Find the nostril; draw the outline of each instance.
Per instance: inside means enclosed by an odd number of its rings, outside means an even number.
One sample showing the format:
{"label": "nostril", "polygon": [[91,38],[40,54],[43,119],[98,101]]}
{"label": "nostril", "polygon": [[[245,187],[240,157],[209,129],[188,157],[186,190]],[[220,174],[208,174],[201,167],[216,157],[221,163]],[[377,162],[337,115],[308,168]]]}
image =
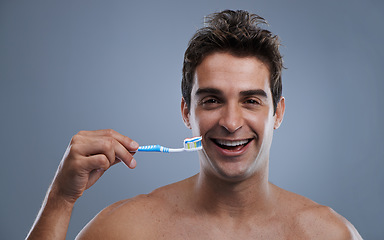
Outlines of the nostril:
{"label": "nostril", "polygon": [[221,115],[222,113],[219,123],[224,129],[230,133],[233,133],[240,129],[243,125],[244,121],[243,117],[242,112],[237,103],[228,103],[222,110]]}
{"label": "nostril", "polygon": [[242,127],[241,125],[239,126],[235,126],[221,125],[224,129],[230,133],[233,133],[240,129]]}

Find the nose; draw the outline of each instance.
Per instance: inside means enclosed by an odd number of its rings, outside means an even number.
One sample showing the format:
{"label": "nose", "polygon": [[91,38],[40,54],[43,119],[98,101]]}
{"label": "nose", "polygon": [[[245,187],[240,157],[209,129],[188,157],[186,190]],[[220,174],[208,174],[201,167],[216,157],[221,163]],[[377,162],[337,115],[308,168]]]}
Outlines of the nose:
{"label": "nose", "polygon": [[222,107],[222,112],[221,117],[219,121],[220,126],[221,126],[226,129],[229,133],[233,133],[242,127],[244,123],[243,114],[240,107],[236,104],[227,104],[227,106],[223,108]]}

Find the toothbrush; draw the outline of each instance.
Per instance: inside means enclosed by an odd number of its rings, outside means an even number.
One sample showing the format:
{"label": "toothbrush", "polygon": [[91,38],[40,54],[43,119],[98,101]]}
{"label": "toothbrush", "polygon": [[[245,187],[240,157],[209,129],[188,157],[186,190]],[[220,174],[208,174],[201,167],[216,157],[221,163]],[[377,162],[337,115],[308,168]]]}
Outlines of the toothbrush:
{"label": "toothbrush", "polygon": [[170,153],[175,152],[190,151],[194,151],[201,150],[202,148],[202,137],[200,136],[201,137],[186,138],[184,141],[184,147],[182,148],[169,148],[159,145],[153,145],[141,146],[138,148],[137,152],[161,152]]}

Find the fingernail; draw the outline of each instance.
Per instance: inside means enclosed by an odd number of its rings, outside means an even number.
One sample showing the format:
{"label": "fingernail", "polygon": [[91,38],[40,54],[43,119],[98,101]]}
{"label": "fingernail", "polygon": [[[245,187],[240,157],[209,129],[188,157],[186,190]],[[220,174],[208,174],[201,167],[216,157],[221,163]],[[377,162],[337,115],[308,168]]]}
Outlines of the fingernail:
{"label": "fingernail", "polygon": [[135,159],[133,157],[129,165],[129,167],[133,169],[134,168],[136,167],[137,163]]}
{"label": "fingernail", "polygon": [[130,144],[131,147],[135,149],[137,149],[139,146],[140,145],[136,142],[134,141],[133,140]]}

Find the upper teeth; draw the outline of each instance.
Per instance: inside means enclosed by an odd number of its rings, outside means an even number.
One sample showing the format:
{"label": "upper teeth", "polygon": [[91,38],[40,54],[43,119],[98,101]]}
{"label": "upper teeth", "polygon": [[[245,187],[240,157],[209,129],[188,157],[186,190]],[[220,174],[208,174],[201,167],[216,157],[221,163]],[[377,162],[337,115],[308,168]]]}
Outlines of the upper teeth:
{"label": "upper teeth", "polygon": [[218,144],[228,146],[237,146],[245,144],[249,141],[247,140],[240,140],[236,141],[224,140],[220,140],[218,139],[216,140]]}

